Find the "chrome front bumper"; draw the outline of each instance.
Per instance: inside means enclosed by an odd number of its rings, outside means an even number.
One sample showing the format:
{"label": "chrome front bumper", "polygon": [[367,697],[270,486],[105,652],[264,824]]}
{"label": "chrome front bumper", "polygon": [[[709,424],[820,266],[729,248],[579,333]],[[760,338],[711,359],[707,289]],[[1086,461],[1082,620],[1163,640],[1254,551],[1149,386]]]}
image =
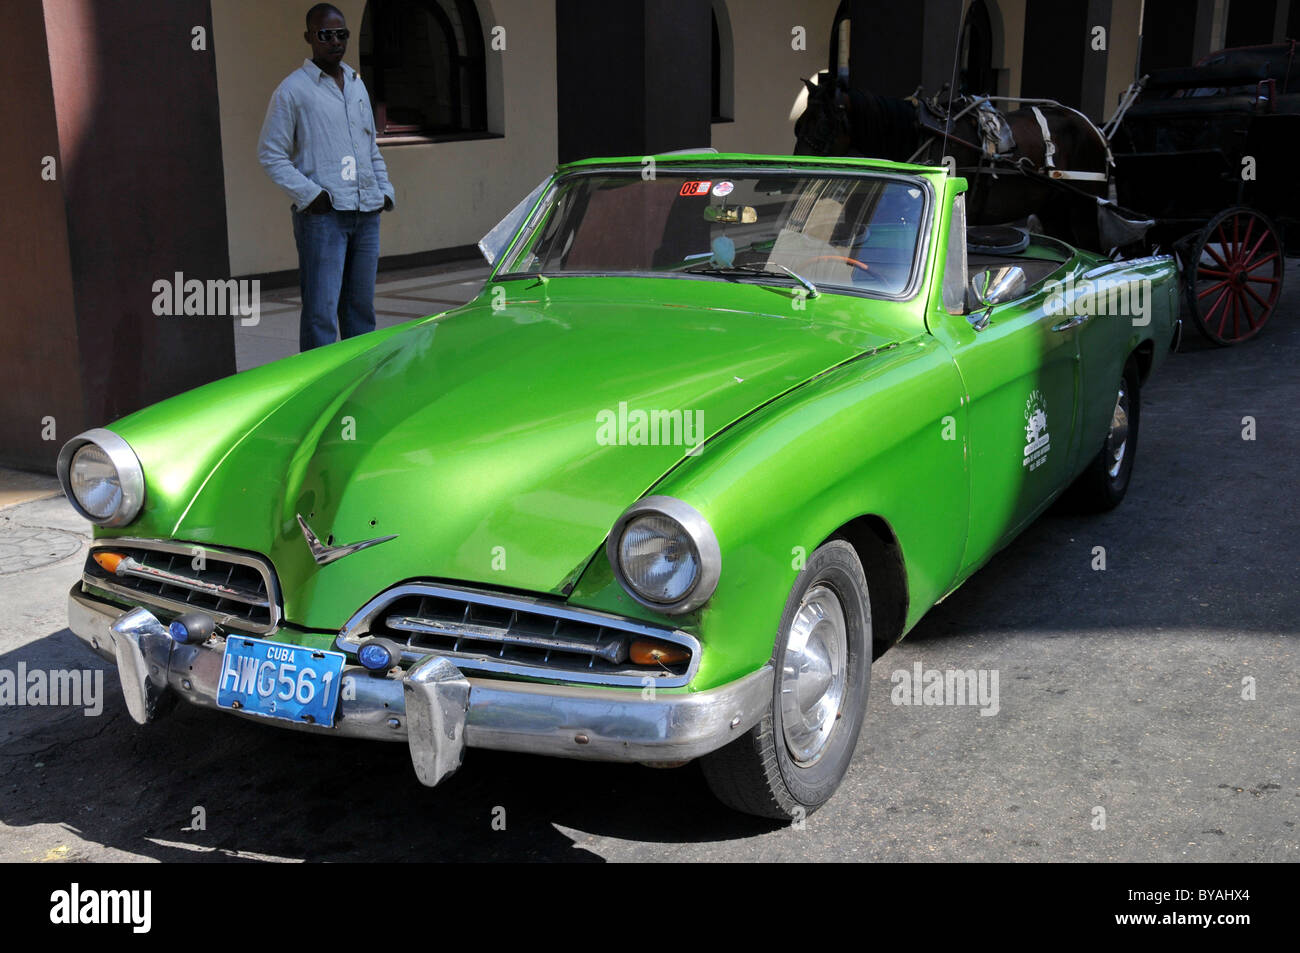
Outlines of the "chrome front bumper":
{"label": "chrome front bumper", "polygon": [[[759,722],[773,697],[771,666],[710,691],[677,694],[597,687],[553,685],[467,677],[448,659],[431,654],[399,675],[376,676],[358,665],[344,666],[341,682],[344,687],[333,727],[295,723],[224,709],[228,713],[278,726],[335,735],[407,743],[418,778],[431,786],[459,768],[466,746],[593,760],[669,763],[687,761],[725,745]],[[131,718],[143,724],[163,715],[177,698],[202,707],[215,708],[226,641],[218,635],[199,645],[177,643],[168,635],[166,626],[145,609],[124,610],[83,593],[78,582],[69,596],[69,628],[94,651],[116,665]]]}

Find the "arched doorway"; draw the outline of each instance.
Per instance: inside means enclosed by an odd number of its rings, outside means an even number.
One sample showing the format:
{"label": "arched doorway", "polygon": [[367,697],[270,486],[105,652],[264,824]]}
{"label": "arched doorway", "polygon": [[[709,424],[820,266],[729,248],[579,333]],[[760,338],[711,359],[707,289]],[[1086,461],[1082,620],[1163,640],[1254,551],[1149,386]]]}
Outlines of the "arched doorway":
{"label": "arched doorway", "polygon": [[996,77],[993,67],[993,32],[991,19],[984,0],[973,0],[968,9],[963,22],[960,49],[960,69],[958,83],[958,93],[970,95],[996,95]]}

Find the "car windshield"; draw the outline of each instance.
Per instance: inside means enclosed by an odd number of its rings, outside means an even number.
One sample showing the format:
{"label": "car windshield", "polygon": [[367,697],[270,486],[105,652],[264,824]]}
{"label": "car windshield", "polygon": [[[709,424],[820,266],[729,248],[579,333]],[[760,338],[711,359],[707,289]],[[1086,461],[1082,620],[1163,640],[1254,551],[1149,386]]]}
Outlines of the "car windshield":
{"label": "car windshield", "polygon": [[883,296],[900,296],[908,289],[914,272],[928,196],[920,178],[862,174],[676,170],[645,178],[639,169],[570,174],[556,181],[503,260],[497,278],[515,275],[633,274],[637,275],[723,277],[736,280],[794,282]]}

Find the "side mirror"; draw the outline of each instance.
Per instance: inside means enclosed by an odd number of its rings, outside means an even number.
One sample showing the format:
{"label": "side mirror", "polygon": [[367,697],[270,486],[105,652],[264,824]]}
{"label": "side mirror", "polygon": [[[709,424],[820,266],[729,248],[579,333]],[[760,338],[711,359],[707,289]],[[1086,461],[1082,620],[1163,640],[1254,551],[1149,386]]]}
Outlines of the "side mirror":
{"label": "side mirror", "polygon": [[968,320],[977,333],[989,327],[992,308],[997,305],[1024,296],[1028,286],[1026,274],[1020,266],[1002,266],[977,272],[971,279],[966,292],[966,301]]}
{"label": "side mirror", "polygon": [[1027,292],[1028,282],[1024,270],[1019,266],[1002,266],[977,272],[971,279],[967,294],[968,311],[989,308],[1023,296]]}

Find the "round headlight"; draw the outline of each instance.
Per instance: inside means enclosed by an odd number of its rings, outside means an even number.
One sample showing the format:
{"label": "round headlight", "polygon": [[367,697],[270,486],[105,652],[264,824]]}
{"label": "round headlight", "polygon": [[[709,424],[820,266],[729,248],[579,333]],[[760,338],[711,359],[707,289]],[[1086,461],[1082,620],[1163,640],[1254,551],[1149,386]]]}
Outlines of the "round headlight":
{"label": "round headlight", "polygon": [[701,605],[713,594],[720,574],[720,551],[711,527],[694,508],[674,498],[658,496],[641,500],[622,515],[610,535],[607,554],[617,577],[626,590],[643,605],[671,614],[684,613]]}
{"label": "round headlight", "polygon": [[57,469],[65,494],[81,515],[97,524],[112,527],[126,525],[138,515],[144,496],[143,474],[138,459],[124,439],[108,430],[96,429],[82,434],[67,443],[59,454]]}
{"label": "round headlight", "polygon": [[104,520],[109,518],[121,507],[122,491],[119,474],[106,453],[99,447],[93,444],[85,444],[74,453],[70,469],[69,479],[74,497],[94,520]]}
{"label": "round headlight", "polygon": [[630,586],[646,599],[659,604],[671,604],[679,601],[689,593],[698,580],[700,567],[699,555],[693,542],[683,527],[674,520],[658,514],[645,514],[633,518],[624,528],[619,547],[619,563]]}

